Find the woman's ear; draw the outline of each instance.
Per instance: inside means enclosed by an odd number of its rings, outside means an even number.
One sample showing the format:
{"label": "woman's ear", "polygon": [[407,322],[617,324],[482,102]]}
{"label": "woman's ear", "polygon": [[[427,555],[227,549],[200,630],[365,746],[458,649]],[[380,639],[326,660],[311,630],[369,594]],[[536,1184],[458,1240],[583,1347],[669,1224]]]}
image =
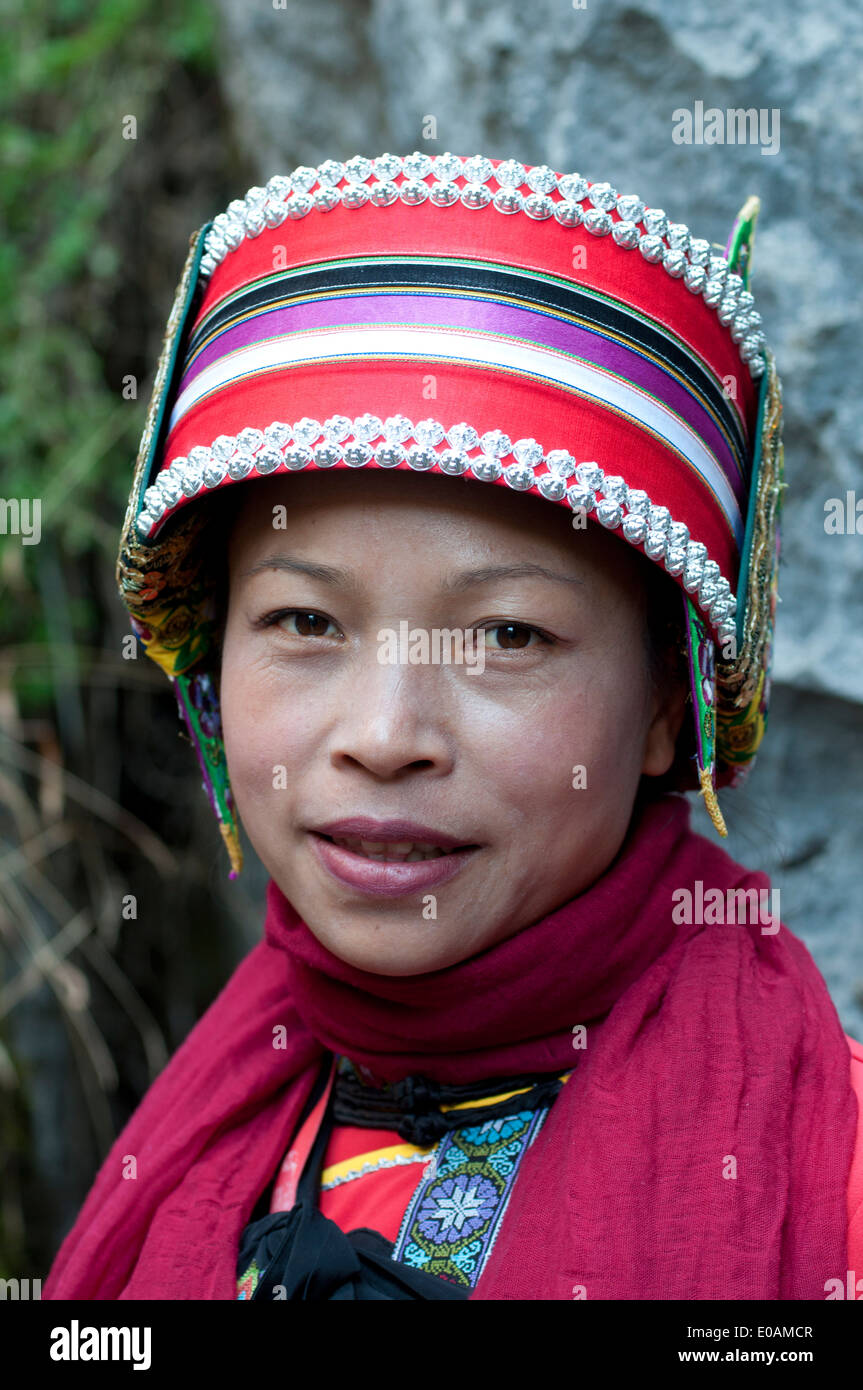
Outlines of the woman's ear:
{"label": "woman's ear", "polygon": [[645,741],[642,775],[662,776],[670,770],[675,760],[679,735],[687,712],[689,697],[688,683],[684,678],[675,654],[669,650],[661,678],[652,681],[650,721]]}

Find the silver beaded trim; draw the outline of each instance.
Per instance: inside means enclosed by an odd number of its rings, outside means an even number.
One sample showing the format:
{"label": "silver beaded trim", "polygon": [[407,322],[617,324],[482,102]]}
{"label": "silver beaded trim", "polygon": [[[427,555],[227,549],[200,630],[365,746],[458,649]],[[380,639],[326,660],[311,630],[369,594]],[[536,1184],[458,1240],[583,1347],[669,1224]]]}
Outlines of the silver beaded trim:
{"label": "silver beaded trim", "polygon": [[[372,159],[357,155],[345,162],[329,160],[316,167],[299,166],[289,175],[274,175],[264,187],[255,186],[215,218],[207,236],[199,273],[206,278],[246,238],[253,238],[289,218],[300,219],[314,208],[326,212],[334,207],[387,206],[399,199],[410,207],[429,201],[443,209],[459,202],[471,209],[493,208],[506,215],[522,212],[534,220],[553,218],[568,229],[582,225],[596,237],[608,235],[624,250],[638,249],[647,262],[661,264],[669,276],[682,279],[687,289],[703,298],[729,330],[753,379],[764,374],[762,319],[742,279],[708,241],[693,237],[685,224],[672,222],[662,209],[648,208],[636,195],[622,195],[608,182],[591,183],[578,173],[558,175],[546,165],[527,166],[511,159],[494,168],[488,158],[478,155],[466,158],[449,153],[433,156],[417,151],[404,157],[386,153]],[[616,210],[621,220],[613,221],[611,212]],[[461,188],[454,181],[461,176],[465,181]]]}
{"label": "silver beaded trim", "polygon": [[337,1176],[321,1183],[321,1190],[326,1191],[372,1172],[387,1168],[411,1164],[422,1163],[427,1165],[434,1162],[434,1156],[427,1152],[413,1155],[397,1155],[380,1158],[372,1162],[365,1162],[358,1168],[349,1170],[345,1174]]}
{"label": "silver beaded trim", "polygon": [[481,435],[464,421],[447,429],[433,418],[414,423],[400,414],[383,420],[367,413],[354,419],[335,415],[323,422],[305,417],[292,425],[276,421],[263,430],[247,427],[234,436],[221,435],[209,446],[194,446],[187,457],[175,457],[143,495],[144,508],[135,522],[139,534],[147,540],[166,513],[180,501],[216,489],[227,477],[237,482],[252,475],[269,475],[279,470],[298,471],[310,465],[326,469],[341,462],[354,469],[371,463],[387,469],[403,463],[420,472],[436,466],[445,474],[458,477],[468,472],[479,480],[492,482],[501,478],[516,491],[535,489],[547,500],[558,502],[566,498],[573,510],[583,510],[660,564],[673,576],[679,578],[721,640],[735,632],[736,598],[716,562],[708,558],[706,545],[690,538],[686,525],[673,520],[667,507],[654,505],[647,492],[629,487],[623,477],[608,474],[594,462],[579,462],[565,449],[546,450],[532,437],[514,441],[496,429]]}

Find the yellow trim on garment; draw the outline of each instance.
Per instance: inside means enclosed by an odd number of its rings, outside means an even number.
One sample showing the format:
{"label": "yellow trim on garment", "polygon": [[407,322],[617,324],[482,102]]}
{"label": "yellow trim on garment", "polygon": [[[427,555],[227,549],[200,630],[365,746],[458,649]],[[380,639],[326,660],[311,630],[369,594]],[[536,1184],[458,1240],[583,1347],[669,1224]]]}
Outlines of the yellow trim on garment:
{"label": "yellow trim on garment", "polygon": [[[357,1154],[323,1169],[320,1180],[321,1184],[326,1184],[360,1167],[365,1163],[401,1158],[409,1158],[419,1154],[430,1154],[437,1146],[439,1140],[427,1146],[420,1146],[409,1143],[387,1146]],[[468,1109],[488,1105],[505,1100],[511,1096],[525,1093],[533,1088],[530,1086],[499,1095],[476,1099],[456,1104],[440,1106],[441,1111],[456,1109]],[[560,1078],[564,1083],[572,1073],[562,1074]]]}

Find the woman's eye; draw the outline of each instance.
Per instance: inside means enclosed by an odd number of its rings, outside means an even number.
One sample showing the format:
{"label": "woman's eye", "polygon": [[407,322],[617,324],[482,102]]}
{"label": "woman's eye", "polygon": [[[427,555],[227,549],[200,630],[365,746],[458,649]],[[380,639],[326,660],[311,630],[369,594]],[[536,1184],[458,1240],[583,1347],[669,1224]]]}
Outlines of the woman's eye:
{"label": "woman's eye", "polygon": [[[272,615],[271,625],[276,625],[289,635],[295,635],[303,637],[321,637],[334,635],[338,631],[331,619],[315,611],[303,610],[290,610]],[[328,632],[328,628],[333,628],[335,633]]]}
{"label": "woman's eye", "polygon": [[497,641],[491,645],[493,650],[519,650],[524,649],[531,645],[531,638],[535,637],[542,641],[546,640],[538,630],[529,626],[513,623],[502,623],[491,625],[485,629],[487,635],[494,633],[499,635]]}

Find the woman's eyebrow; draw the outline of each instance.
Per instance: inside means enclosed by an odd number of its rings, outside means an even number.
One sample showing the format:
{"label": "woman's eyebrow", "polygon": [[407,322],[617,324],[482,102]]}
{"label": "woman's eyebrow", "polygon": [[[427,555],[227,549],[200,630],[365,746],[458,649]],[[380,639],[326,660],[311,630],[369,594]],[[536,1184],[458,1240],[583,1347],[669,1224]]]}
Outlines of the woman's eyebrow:
{"label": "woman's eyebrow", "polygon": [[520,564],[488,566],[474,568],[461,571],[448,580],[444,586],[447,591],[460,592],[468,588],[500,579],[530,577],[540,577],[571,585],[579,586],[583,584],[583,579],[573,575],[551,570],[539,563],[525,562]]}
{"label": "woman's eyebrow", "polygon": [[270,569],[299,573],[324,583],[341,586],[348,589],[357,587],[356,579],[347,570],[302,560],[280,554],[275,554],[266,557],[241,573],[240,578],[250,577]]}

